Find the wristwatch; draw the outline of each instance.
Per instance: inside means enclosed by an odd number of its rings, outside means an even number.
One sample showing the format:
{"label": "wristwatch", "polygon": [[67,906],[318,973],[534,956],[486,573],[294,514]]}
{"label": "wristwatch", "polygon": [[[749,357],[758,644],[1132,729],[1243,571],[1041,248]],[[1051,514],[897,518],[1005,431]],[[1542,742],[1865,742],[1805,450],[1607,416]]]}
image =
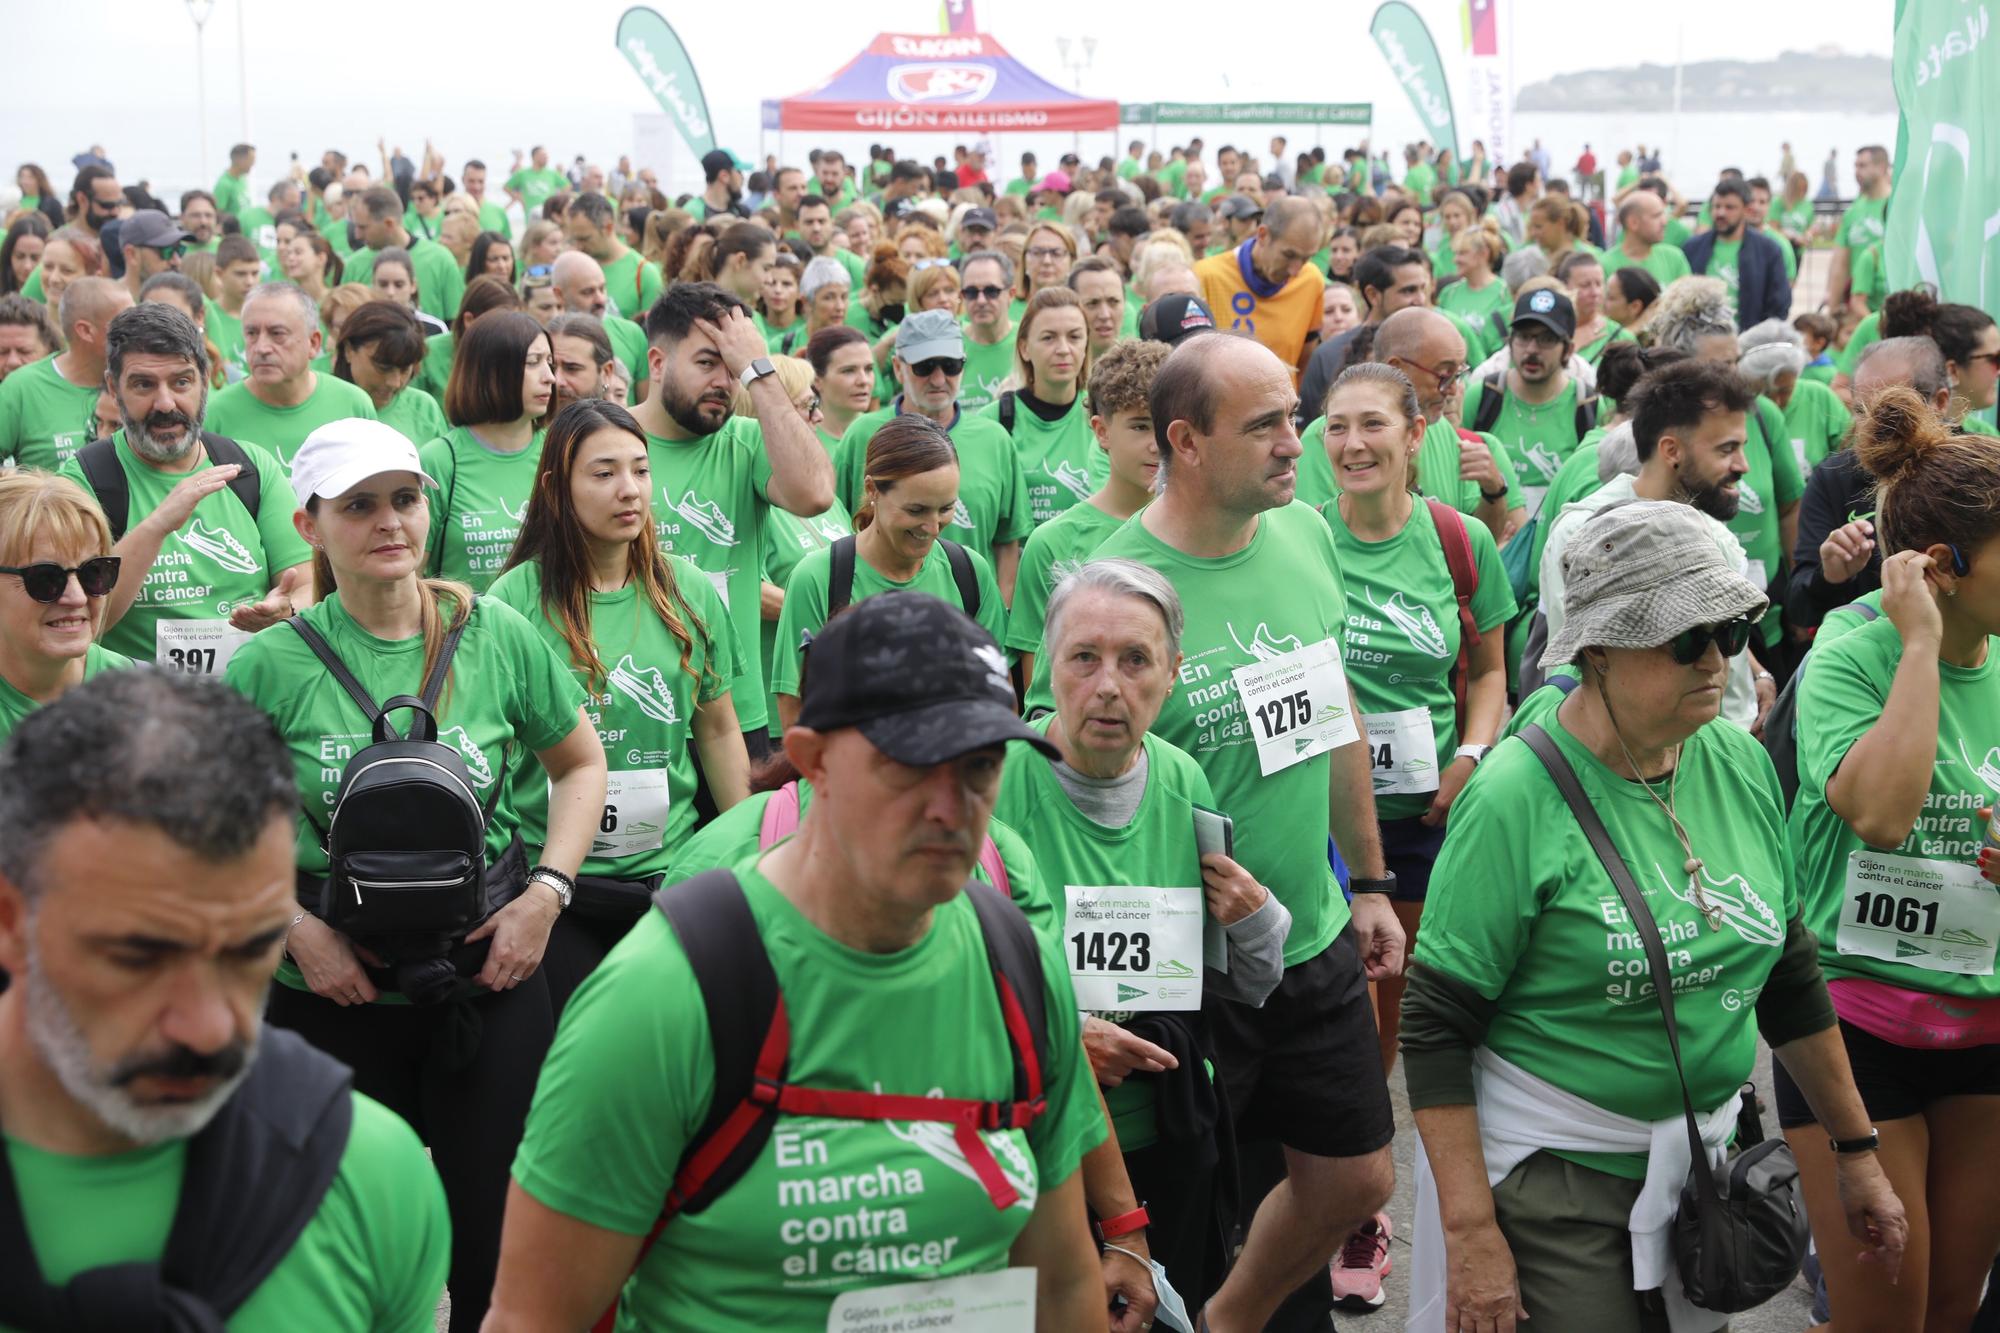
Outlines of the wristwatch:
{"label": "wristwatch", "polygon": [[775,373],[775,367],[768,358],[757,358],[752,360],[739,377],[740,382],[746,389],[757,380]]}
{"label": "wristwatch", "polygon": [[1397,886],[1397,879],[1393,871],[1385,871],[1384,877],[1377,879],[1350,876],[1348,886],[1350,893],[1357,895],[1366,894],[1393,895]]}
{"label": "wristwatch", "polygon": [[528,877],[530,883],[539,882],[551,888],[558,898],[560,910],[565,911],[571,906],[574,890],[574,882],[570,877],[551,867],[538,865],[532,869]]}
{"label": "wristwatch", "polygon": [[1118,1239],[1146,1228],[1150,1224],[1146,1207],[1142,1204],[1131,1211],[1103,1220],[1095,1225],[1096,1238],[1101,1242]]}
{"label": "wristwatch", "polygon": [[1865,1138],[1845,1139],[1830,1138],[1831,1151],[1837,1155],[1850,1155],[1877,1150],[1879,1146],[1879,1132],[1872,1127]]}
{"label": "wristwatch", "polygon": [[1484,744],[1467,743],[1458,747],[1454,754],[1454,758],[1470,758],[1476,766],[1480,763],[1492,747]]}
{"label": "wristwatch", "polygon": [[1499,501],[1507,497],[1511,489],[1504,483],[1496,492],[1488,492],[1482,487],[1480,491],[1482,499],[1490,503]]}

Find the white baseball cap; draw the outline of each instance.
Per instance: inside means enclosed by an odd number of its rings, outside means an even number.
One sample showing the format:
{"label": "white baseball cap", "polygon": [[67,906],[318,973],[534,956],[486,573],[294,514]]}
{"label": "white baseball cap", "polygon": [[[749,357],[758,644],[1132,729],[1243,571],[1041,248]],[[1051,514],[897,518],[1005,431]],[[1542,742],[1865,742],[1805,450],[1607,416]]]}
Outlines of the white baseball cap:
{"label": "white baseball cap", "polygon": [[383,422],[362,418],[347,418],[324,424],[308,435],[291,462],[291,480],[301,505],[316,497],[331,499],[343,494],[374,476],[395,472],[413,473],[427,486],[439,485],[421,467],[415,445],[401,432]]}

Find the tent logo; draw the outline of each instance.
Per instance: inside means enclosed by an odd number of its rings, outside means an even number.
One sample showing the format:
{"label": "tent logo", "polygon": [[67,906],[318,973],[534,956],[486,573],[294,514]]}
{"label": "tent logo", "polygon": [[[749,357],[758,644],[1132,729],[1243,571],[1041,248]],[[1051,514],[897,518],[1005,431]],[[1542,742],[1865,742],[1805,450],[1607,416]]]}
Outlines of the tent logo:
{"label": "tent logo", "polygon": [[968,105],[984,101],[997,85],[997,70],[991,66],[967,63],[937,62],[893,65],[887,73],[888,93],[899,102],[910,104]]}

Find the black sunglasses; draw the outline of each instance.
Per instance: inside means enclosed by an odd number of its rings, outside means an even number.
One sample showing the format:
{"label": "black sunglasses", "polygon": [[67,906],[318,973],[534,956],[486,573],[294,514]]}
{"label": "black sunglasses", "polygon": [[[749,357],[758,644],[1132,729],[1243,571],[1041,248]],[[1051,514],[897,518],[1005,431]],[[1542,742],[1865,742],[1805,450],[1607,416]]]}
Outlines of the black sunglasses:
{"label": "black sunglasses", "polygon": [[1747,646],[1755,622],[1747,618],[1740,618],[1718,625],[1700,626],[1678,633],[1667,645],[1673,660],[1680,665],[1692,665],[1701,659],[1712,641],[1726,658],[1734,657]]}
{"label": "black sunglasses", "polygon": [[0,567],[0,573],[18,576],[28,597],[40,603],[54,603],[62,597],[72,574],[76,575],[84,594],[93,598],[106,596],[115,586],[119,576],[122,558],[110,556],[91,559],[74,568],[65,568],[53,562],[43,562],[21,567]]}
{"label": "black sunglasses", "polygon": [[983,286],[968,286],[963,289],[965,295],[970,298],[979,298],[990,301],[997,301],[1003,296],[1008,294],[1009,289],[996,285],[987,285]]}
{"label": "black sunglasses", "polygon": [[153,247],[163,260],[181,257],[186,253],[186,243],[178,243],[173,245]]}
{"label": "black sunglasses", "polygon": [[913,363],[911,368],[919,378],[928,378],[941,369],[949,376],[959,376],[963,371],[966,363],[964,358],[936,357]]}

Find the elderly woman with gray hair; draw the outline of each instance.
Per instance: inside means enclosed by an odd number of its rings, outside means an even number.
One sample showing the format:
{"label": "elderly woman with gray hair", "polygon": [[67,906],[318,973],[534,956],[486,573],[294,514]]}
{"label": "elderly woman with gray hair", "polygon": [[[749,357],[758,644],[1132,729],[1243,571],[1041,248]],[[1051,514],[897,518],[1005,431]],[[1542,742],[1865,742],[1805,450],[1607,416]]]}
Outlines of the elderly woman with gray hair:
{"label": "elderly woman with gray hair", "polygon": [[1802,475],[1809,472],[1844,443],[1852,419],[1850,413],[1828,384],[1800,378],[1808,359],[1802,334],[1784,321],[1772,318],[1744,331],[1738,339],[1741,355],[1737,369],[1783,412],[1786,433]]}
{"label": "elderly woman with gray hair", "polygon": [[1290,915],[1278,900],[1229,855],[1229,840],[1208,780],[1192,756],[1149,731],[1177,677],[1184,617],[1178,595],[1162,573],[1126,559],[1085,563],[1059,579],[1046,607],[1045,666],[1057,710],[1031,723],[1061,752],[1054,762],[1021,755],[1005,772],[995,815],[1031,844],[1049,885],[1063,885],[1060,934],[1084,1016],[1083,1040],[1111,1114],[1135,1195],[1146,1204],[1136,1219],[1098,1219],[1107,1242],[1160,1262],[1194,1309],[1207,1299],[1225,1275],[1227,1223],[1216,1205],[1218,1170],[1233,1172],[1233,1145],[1222,1100],[1207,1071],[1213,1055],[1202,1007],[1230,1001],[1260,1006],[1281,979]]}
{"label": "elderly woman with gray hair", "polygon": [[[1713,1170],[1731,1137],[1762,1034],[1835,1140],[1865,1142],[1870,1134],[1801,908],[1776,776],[1763,749],[1738,727],[1716,724],[1726,659],[1744,645],[1767,604],[1762,591],[1732,571],[1693,507],[1638,500],[1608,507],[1581,528],[1565,560],[1565,619],[1541,661],[1577,665],[1583,681],[1549,717],[1495,747],[1455,805],[1404,1000],[1403,1035],[1410,1099],[1422,1138],[1410,1329],[1496,1333],[1531,1315],[1533,1333],[1677,1333],[1721,1327],[1726,1316],[1693,1305],[1676,1271],[1670,1236],[1697,1136]],[[1837,1158],[1849,1230],[1893,1273],[1907,1234],[1903,1209],[1871,1151]],[[1781,1180],[1789,1165],[1778,1150],[1763,1159]],[[1597,846],[1579,818],[1595,821],[1609,846]]]}

